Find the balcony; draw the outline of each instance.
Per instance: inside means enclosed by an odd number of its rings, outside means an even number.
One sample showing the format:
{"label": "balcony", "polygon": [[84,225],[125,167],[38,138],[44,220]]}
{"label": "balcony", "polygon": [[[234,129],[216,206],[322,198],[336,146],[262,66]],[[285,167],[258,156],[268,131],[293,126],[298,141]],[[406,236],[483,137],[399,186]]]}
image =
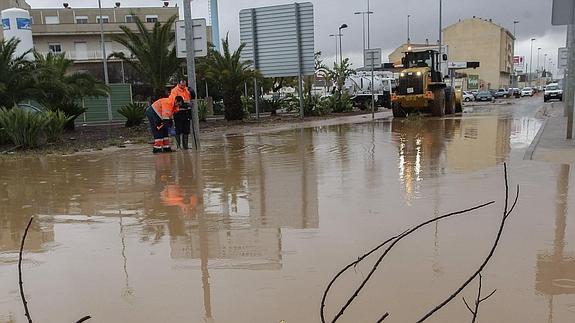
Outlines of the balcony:
{"label": "balcony", "polygon": [[[102,60],[102,53],[101,49],[96,51],[84,51],[80,52],[72,51],[62,52],[66,58],[74,61],[75,62],[94,62]],[[127,57],[131,57],[131,52],[127,50],[110,50],[106,49],[106,55],[110,55],[113,52],[122,52]],[[49,53],[48,51],[39,51],[40,54],[45,55]],[[118,59],[109,59],[109,61],[118,61]]]}
{"label": "balcony", "polygon": [[[83,34],[100,34],[100,24],[92,23],[87,24],[33,24],[32,27],[33,36],[41,36],[64,35],[70,36],[76,34],[82,35]],[[137,30],[136,23],[104,23],[103,28],[105,34],[118,34],[123,33],[119,26],[124,25],[135,31]],[[150,30],[154,28],[154,23],[143,23]]]}

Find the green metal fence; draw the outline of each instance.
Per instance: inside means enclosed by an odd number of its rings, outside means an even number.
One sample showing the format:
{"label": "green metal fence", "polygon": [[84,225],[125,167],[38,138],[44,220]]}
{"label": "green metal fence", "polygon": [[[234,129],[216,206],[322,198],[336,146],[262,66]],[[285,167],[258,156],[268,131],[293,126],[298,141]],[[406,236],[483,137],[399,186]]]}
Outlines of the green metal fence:
{"label": "green metal fence", "polygon": [[[96,98],[87,98],[82,101],[82,106],[88,109],[87,111],[77,119],[77,123],[83,123],[88,124],[108,122],[109,121],[107,101],[107,97],[100,97]],[[125,121],[125,118],[119,114],[117,110],[126,105],[132,102],[132,91],[131,84],[110,84],[111,93],[112,119],[113,122],[118,122]]]}

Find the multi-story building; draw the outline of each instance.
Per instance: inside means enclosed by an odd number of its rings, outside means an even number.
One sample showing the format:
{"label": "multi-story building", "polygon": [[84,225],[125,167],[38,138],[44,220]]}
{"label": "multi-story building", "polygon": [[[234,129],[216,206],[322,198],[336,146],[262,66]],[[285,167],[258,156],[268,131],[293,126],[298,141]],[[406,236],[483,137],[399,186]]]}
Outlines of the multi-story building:
{"label": "multi-story building", "polygon": [[[15,7],[23,8],[29,11],[32,21],[32,30],[34,47],[37,52],[44,54],[49,52],[56,53],[65,53],[66,57],[72,59],[75,63],[73,69],[78,70],[88,71],[98,77],[103,79],[102,58],[102,47],[100,25],[102,19],[105,38],[104,44],[107,57],[113,52],[122,52],[129,54],[126,48],[113,41],[110,36],[124,33],[119,27],[125,25],[133,30],[137,29],[133,17],[138,16],[144,23],[148,29],[152,29],[156,21],[165,22],[171,17],[179,14],[179,7],[171,6],[166,1],[163,7],[153,7],[125,8],[121,7],[121,2],[116,2],[115,8],[102,8],[102,14],[98,8],[73,8],[65,2],[62,8],[32,8],[23,0],[0,0],[0,9]],[[109,59],[110,82],[122,82],[125,76],[124,69],[119,60]]]}
{"label": "multi-story building", "polygon": [[456,62],[476,61],[480,62],[480,67],[476,69],[457,70],[460,73],[465,74],[479,80],[479,88],[506,88],[511,85],[513,68],[514,43],[515,39],[512,33],[503,27],[495,23],[490,19],[485,19],[474,17],[469,19],[465,19],[443,29],[444,43],[448,45],[449,49],[449,61]]}
{"label": "multi-story building", "polygon": [[[122,8],[118,2],[114,8],[102,8],[102,14],[98,8],[73,8],[69,7],[56,9],[31,9],[33,39],[35,50],[44,54],[49,52],[56,53],[65,53],[66,57],[73,59],[75,70],[87,70],[101,77],[102,45],[100,30],[100,19],[102,20],[105,38],[104,45],[107,56],[114,52],[122,52],[129,54],[127,49],[112,40],[110,36],[124,33],[120,28],[123,24],[136,31],[136,25],[134,21],[135,16],[139,17],[150,31],[157,21],[164,22],[174,15],[178,16],[178,8],[166,6],[162,7]],[[118,82],[123,81],[124,75],[123,68],[118,68],[120,64],[117,60],[110,60],[110,77],[112,82]]]}

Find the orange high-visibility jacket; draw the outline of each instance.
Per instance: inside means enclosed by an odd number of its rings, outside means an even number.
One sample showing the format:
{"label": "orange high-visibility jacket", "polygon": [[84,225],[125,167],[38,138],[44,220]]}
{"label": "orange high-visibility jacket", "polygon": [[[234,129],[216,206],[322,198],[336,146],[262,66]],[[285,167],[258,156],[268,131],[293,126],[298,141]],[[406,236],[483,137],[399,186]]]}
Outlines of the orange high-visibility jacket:
{"label": "orange high-visibility jacket", "polygon": [[174,101],[169,98],[163,98],[156,101],[152,104],[152,106],[154,110],[161,119],[171,119],[175,111],[174,106]]}
{"label": "orange high-visibility jacket", "polygon": [[191,95],[187,87],[183,88],[185,89],[180,89],[180,87],[179,86],[175,86],[171,91],[170,93],[170,97],[169,98],[175,102],[176,95],[177,96],[181,96],[185,102],[190,102],[191,100]]}

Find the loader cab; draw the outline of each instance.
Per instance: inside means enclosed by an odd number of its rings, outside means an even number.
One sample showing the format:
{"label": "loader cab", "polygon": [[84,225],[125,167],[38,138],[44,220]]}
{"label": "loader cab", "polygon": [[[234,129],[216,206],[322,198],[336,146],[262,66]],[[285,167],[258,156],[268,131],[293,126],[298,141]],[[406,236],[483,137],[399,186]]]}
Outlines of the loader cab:
{"label": "loader cab", "polygon": [[[405,69],[416,68],[429,68],[430,70],[431,82],[442,82],[441,63],[440,57],[438,52],[434,50],[424,50],[426,51],[412,52],[406,52],[404,58],[402,59],[402,63]],[[446,56],[444,53],[445,58],[446,60]]]}

